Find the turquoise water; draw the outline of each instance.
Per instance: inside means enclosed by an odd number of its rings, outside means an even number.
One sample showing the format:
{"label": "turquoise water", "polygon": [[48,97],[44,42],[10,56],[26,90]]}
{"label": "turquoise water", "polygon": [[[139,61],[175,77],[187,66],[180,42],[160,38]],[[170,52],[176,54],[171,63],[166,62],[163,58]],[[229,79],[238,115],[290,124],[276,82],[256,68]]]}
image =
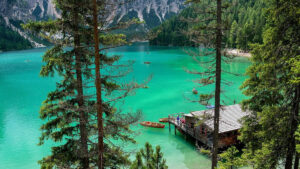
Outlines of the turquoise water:
{"label": "turquoise water", "polygon": [[[37,161],[49,153],[50,142],[43,146],[37,146],[38,138],[40,134],[39,128],[42,122],[38,117],[39,108],[42,102],[46,97],[47,93],[55,88],[55,83],[58,79],[57,77],[49,78],[43,78],[39,77],[40,66],[42,65],[41,58],[46,49],[35,49],[31,50],[0,53],[0,169],[32,169],[39,168]],[[196,85],[191,81],[197,77],[184,71],[185,68],[194,69],[200,68],[181,48],[159,47],[149,47],[147,43],[138,43],[131,46],[127,46],[115,49],[110,52],[123,55],[123,60],[135,60],[133,71],[130,76],[141,82],[150,75],[154,75],[148,85],[150,89],[141,89],[137,90],[135,95],[128,97],[122,106],[122,110],[134,110],[141,109],[143,112],[143,120],[158,121],[159,118],[165,117],[169,114],[183,112],[187,113],[191,111],[205,109],[199,104],[190,102],[185,98],[196,99],[191,92]],[[137,145],[128,147],[129,150],[137,149],[142,146],[147,141],[154,145],[160,145],[170,169],[204,169],[209,168],[211,163],[208,158],[195,151],[195,147],[193,142],[186,142],[184,138],[180,135],[174,135],[174,128],[170,134],[167,125],[165,129],[159,129],[145,128],[138,125],[134,126],[141,134],[136,137]],[[233,104],[234,100],[238,102],[245,98],[241,93],[239,87],[246,77],[242,76],[236,76],[228,74],[223,74],[223,79],[234,82],[229,86],[223,86],[223,91],[226,96],[222,97],[223,104]],[[230,72],[243,74],[250,63],[244,58],[238,58],[229,65],[224,65],[224,69]],[[212,86],[197,89],[201,92],[213,92]],[[144,61],[150,61],[151,65],[145,65]]]}

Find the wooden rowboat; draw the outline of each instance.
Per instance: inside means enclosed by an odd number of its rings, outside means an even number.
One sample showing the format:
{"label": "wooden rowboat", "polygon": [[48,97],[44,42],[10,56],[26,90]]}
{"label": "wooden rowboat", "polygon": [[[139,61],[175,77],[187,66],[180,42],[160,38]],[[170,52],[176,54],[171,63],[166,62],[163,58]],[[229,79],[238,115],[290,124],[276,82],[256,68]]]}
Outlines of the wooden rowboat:
{"label": "wooden rowboat", "polygon": [[194,93],[192,94],[198,94],[198,91],[196,90],[191,91]]}
{"label": "wooden rowboat", "polygon": [[159,122],[169,122],[169,118],[161,118],[160,117]]}
{"label": "wooden rowboat", "polygon": [[166,126],[163,124],[158,123],[154,122],[144,121],[140,123],[142,126],[150,127],[157,128],[163,128]]}

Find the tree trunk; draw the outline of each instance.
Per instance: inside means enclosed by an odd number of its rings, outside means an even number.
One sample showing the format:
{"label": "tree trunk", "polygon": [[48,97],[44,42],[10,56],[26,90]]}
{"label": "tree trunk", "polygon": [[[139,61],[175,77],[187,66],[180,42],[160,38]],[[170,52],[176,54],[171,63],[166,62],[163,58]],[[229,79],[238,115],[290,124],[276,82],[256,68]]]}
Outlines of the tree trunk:
{"label": "tree trunk", "polygon": [[74,15],[74,43],[75,61],[75,65],[77,81],[76,82],[77,98],[79,109],[80,117],[79,122],[80,120],[80,133],[81,149],[80,156],[81,166],[83,169],[87,169],[89,168],[88,147],[87,143],[88,137],[86,125],[87,121],[88,121],[87,116],[83,109],[84,104],[82,79],[81,60],[81,55],[79,51],[80,49],[80,36],[78,33],[78,13],[75,8]]}
{"label": "tree trunk", "polygon": [[293,104],[292,114],[292,118],[290,132],[289,137],[290,137],[288,145],[287,155],[286,158],[285,169],[292,169],[293,163],[293,157],[295,153],[295,145],[296,147],[295,140],[295,131],[297,130],[298,124],[298,120],[297,122],[299,111],[300,93],[300,87],[297,87],[295,93],[295,97],[293,101],[294,105]]}
{"label": "tree trunk", "polygon": [[97,103],[96,105],[97,107],[97,114],[98,134],[98,169],[103,169],[104,167],[104,162],[103,155],[104,151],[103,138],[104,137],[103,130],[103,113],[102,106],[101,87],[101,83],[100,64],[99,45],[99,41],[98,22],[98,13],[97,4],[96,0],[93,0],[93,21],[95,48],[95,69],[96,79],[95,83],[96,87]]}
{"label": "tree trunk", "polygon": [[220,106],[220,102],[221,82],[221,52],[222,32],[222,20],[221,16],[222,12],[221,5],[221,0],[217,0],[217,20],[216,39],[216,77],[215,96],[215,104],[214,123],[213,141],[213,145],[212,164],[212,169],[213,169],[217,168],[218,156],[218,139],[219,126]]}
{"label": "tree trunk", "polygon": [[298,169],[299,167],[299,153],[296,153],[294,164],[294,169]]}

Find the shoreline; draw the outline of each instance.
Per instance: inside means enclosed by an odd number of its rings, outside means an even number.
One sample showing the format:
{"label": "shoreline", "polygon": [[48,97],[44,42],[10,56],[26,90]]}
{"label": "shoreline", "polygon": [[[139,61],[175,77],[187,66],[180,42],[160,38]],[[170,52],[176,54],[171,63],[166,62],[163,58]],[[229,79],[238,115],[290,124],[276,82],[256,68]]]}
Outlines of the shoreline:
{"label": "shoreline", "polygon": [[[251,53],[242,51],[243,50],[231,48],[226,48],[228,49],[224,49],[224,53],[228,54],[229,55],[240,57],[252,58],[250,57],[252,57]],[[37,46],[39,47],[34,47],[25,49],[15,50],[1,51],[0,49],[0,53],[10,52],[19,51],[25,50],[36,49],[45,48],[50,46]],[[133,41],[130,43],[147,43],[150,41],[145,40],[143,41]]]}
{"label": "shoreline", "polygon": [[243,50],[235,49],[225,49],[225,52],[230,55],[244,57],[251,58],[252,57],[251,54],[252,53],[246,52],[241,51]]}

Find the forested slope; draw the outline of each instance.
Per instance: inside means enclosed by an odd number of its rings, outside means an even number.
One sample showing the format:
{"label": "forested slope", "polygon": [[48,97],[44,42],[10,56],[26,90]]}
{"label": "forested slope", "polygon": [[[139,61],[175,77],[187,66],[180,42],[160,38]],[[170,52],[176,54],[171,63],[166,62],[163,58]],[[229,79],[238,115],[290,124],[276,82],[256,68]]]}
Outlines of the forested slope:
{"label": "forested slope", "polygon": [[[245,50],[249,50],[249,44],[254,43],[262,43],[262,35],[263,29],[265,25],[264,9],[265,5],[263,1],[255,0],[234,0],[229,3],[229,7],[222,17],[227,21],[228,29],[225,33],[224,44],[229,48],[237,48]],[[205,6],[195,6],[195,5],[187,8],[182,11],[179,15],[168,20],[158,27],[157,27],[152,30],[152,34],[157,35],[149,41],[151,45],[162,45],[185,46],[190,46],[194,44],[189,39],[184,33],[184,31],[188,31],[190,27],[195,25],[186,22],[185,19],[191,17],[193,18],[198,17],[200,21],[204,19],[205,15],[203,14],[196,16],[193,12],[195,8],[205,8]]]}
{"label": "forested slope", "polygon": [[[1,16],[0,19],[0,51],[18,50],[32,48],[32,46],[30,42],[23,37],[18,33],[7,27],[3,18]],[[19,23],[14,23],[17,24]]]}

